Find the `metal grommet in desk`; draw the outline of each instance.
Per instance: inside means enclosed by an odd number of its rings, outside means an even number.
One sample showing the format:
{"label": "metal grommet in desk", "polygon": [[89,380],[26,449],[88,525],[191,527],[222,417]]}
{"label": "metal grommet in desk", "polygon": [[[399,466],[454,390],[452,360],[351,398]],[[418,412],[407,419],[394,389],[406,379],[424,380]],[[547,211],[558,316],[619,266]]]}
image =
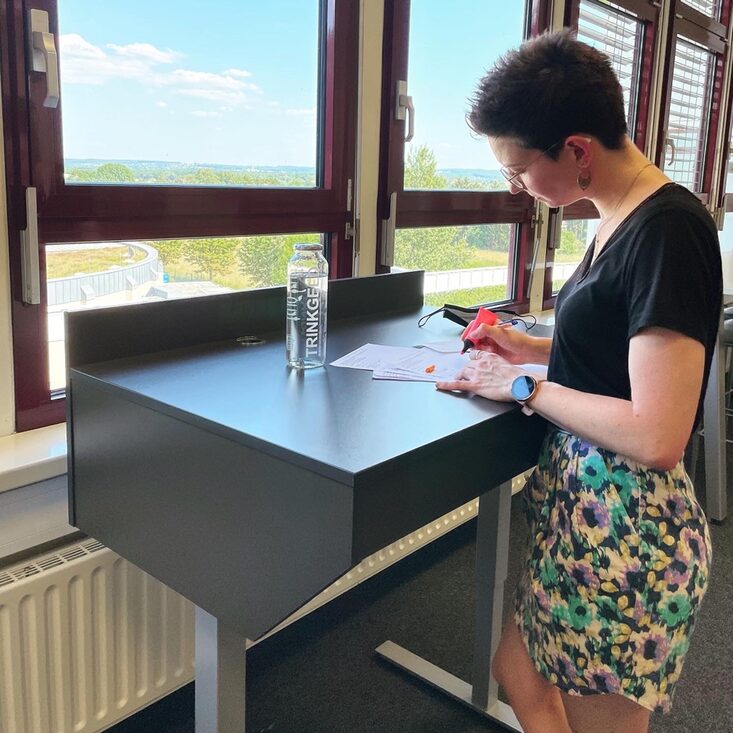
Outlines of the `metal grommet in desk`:
{"label": "metal grommet in desk", "polygon": [[260,345],[266,343],[264,339],[258,336],[252,335],[248,335],[246,336],[238,336],[235,340],[239,345],[244,346],[255,346]]}

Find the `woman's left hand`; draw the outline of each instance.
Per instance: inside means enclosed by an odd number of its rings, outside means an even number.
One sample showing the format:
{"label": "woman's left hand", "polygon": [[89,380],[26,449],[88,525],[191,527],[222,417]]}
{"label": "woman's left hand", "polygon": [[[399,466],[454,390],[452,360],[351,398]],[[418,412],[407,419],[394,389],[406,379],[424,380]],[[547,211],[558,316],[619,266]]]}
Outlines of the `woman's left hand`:
{"label": "woman's left hand", "polygon": [[437,389],[449,391],[458,390],[472,392],[485,398],[500,401],[512,401],[511,386],[514,379],[524,373],[520,367],[513,365],[495,353],[475,350],[470,352],[469,362],[456,376],[453,381],[441,381],[434,383]]}

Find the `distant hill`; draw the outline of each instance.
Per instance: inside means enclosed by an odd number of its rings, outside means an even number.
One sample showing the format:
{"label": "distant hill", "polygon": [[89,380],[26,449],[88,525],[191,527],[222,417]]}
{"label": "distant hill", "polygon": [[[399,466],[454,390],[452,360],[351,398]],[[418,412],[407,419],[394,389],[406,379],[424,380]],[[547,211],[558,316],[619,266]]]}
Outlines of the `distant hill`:
{"label": "distant hill", "polygon": [[[64,160],[66,172],[74,170],[90,172],[103,165],[116,164],[125,166],[133,172],[135,179],[142,180],[162,176],[169,179],[180,178],[192,175],[201,170],[209,170],[215,173],[241,173],[264,177],[281,176],[287,178],[300,178],[315,181],[315,171],[314,167],[285,165],[277,166],[253,166],[230,164],[184,162],[180,161],[85,159],[68,158]],[[465,178],[487,183],[495,182],[503,183],[503,179],[498,170],[460,168],[447,168],[436,171],[441,175],[449,179]]]}
{"label": "distant hill", "polygon": [[495,169],[479,169],[457,168],[447,168],[445,169],[438,169],[439,174],[448,178],[466,178],[483,180],[488,182],[495,181],[503,184],[505,180],[499,171]]}
{"label": "distant hill", "polygon": [[140,171],[147,171],[151,169],[172,171],[179,170],[193,171],[201,169],[209,169],[217,171],[230,171],[261,172],[265,173],[282,172],[298,175],[314,175],[314,168],[301,166],[250,166],[244,165],[169,161],[110,159],[86,159],[66,158],[64,162],[66,169],[76,168],[91,169],[110,163],[125,165],[135,172]]}

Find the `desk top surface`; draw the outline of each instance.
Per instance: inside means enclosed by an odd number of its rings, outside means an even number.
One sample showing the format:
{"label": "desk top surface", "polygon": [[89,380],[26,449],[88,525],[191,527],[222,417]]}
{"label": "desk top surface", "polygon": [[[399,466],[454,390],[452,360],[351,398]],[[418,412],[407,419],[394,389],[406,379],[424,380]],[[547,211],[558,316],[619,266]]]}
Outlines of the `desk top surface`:
{"label": "desk top surface", "polygon": [[[372,380],[371,372],[330,366],[302,371],[286,367],[283,333],[261,334],[268,342],[256,347],[243,347],[230,340],[82,366],[71,371],[72,379],[90,380],[137,403],[351,485],[357,474],[450,436],[456,436],[502,414],[519,409],[512,403],[498,403],[472,396],[438,392],[431,383]],[[404,346],[459,336],[460,327],[435,315],[423,329],[417,327],[418,318],[429,308],[407,313],[337,320],[328,325],[328,363],[368,342]]]}

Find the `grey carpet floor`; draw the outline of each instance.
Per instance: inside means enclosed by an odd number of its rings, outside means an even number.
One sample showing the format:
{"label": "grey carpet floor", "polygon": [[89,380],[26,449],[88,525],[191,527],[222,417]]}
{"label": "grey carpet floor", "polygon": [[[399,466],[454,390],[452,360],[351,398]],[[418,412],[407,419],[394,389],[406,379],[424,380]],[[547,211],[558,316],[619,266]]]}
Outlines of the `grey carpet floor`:
{"label": "grey carpet floor", "polygon": [[[426,733],[439,732],[474,733],[504,730],[378,659],[373,650],[388,638],[467,680],[470,672],[474,598],[473,579],[475,527],[472,521],[259,645],[248,653],[247,726],[248,733]],[[714,556],[712,577],[670,714],[653,716],[652,733],[732,733],[733,723],[733,490],[729,488],[729,518],[723,525],[711,527]],[[110,730],[114,733],[194,733],[192,684]],[[510,562],[507,600],[517,576],[526,539],[526,528],[517,496],[513,501]],[[700,468],[697,491],[703,501],[705,492]],[[733,479],[733,451],[728,452],[728,476]]]}

